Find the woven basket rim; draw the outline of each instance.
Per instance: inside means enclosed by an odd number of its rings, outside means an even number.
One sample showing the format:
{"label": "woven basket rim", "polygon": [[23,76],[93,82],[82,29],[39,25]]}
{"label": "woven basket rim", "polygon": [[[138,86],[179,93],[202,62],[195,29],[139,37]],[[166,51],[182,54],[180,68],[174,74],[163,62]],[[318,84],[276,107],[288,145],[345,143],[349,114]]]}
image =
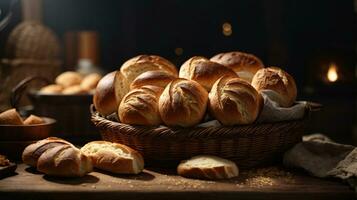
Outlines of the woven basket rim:
{"label": "woven basket rim", "polygon": [[118,134],[122,134],[129,135],[133,137],[146,137],[150,138],[154,137],[169,138],[180,138],[184,139],[193,138],[208,139],[206,138],[214,139],[212,138],[231,137],[247,137],[260,136],[265,135],[268,131],[264,131],[266,130],[287,128],[293,126],[298,126],[305,122],[308,117],[307,113],[302,119],[282,121],[278,122],[266,123],[255,123],[247,125],[231,126],[209,127],[191,127],[187,128],[177,127],[155,126],[149,126],[131,125],[109,120],[100,115],[97,111],[93,110],[91,105],[92,116],[91,114],[91,119],[97,128],[101,129],[112,130],[112,132],[116,132]]}

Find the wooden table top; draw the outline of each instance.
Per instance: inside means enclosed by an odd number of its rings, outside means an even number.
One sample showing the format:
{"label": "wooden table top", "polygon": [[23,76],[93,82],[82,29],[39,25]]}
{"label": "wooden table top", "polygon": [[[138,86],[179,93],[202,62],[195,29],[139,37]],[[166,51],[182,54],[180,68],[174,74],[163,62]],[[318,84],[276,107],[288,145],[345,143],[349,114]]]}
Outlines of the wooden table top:
{"label": "wooden table top", "polygon": [[138,175],[117,175],[107,174],[100,172],[93,172],[83,178],[67,179],[49,177],[39,173],[23,164],[19,164],[15,175],[7,178],[0,179],[0,199],[59,199],[63,200],[78,199],[90,200],[93,199],[101,199],[105,200],[116,199],[128,199],[132,200],[137,199],[181,199],[203,199],[207,200],[212,199],[216,200],[221,199],[304,199],[353,199],[355,196],[354,191],[347,185],[337,180],[326,180],[310,177],[303,173],[299,172],[290,173],[275,167],[266,168],[255,171],[243,171],[238,178],[222,181],[210,181],[189,179],[178,176],[173,172],[168,170],[146,170],[142,173]]}

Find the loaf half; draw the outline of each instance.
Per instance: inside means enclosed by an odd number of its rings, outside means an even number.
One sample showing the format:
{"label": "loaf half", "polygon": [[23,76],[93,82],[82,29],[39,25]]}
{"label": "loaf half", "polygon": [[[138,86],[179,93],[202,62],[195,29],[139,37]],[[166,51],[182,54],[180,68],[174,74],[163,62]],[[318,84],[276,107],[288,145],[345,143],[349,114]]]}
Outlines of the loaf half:
{"label": "loaf half", "polygon": [[136,151],[126,146],[121,144],[104,141],[94,141],[87,144],[81,148],[82,153],[83,152],[91,158],[93,162],[93,164],[96,168],[100,169],[114,173],[125,174],[137,174],[141,172],[144,168],[144,161],[141,155]]}
{"label": "loaf half", "polygon": [[177,168],[177,173],[182,176],[189,178],[206,179],[225,179],[232,178],[238,176],[239,172],[238,168],[235,163],[229,160],[221,158],[216,156],[205,155],[196,156],[191,158],[192,159],[182,161]]}

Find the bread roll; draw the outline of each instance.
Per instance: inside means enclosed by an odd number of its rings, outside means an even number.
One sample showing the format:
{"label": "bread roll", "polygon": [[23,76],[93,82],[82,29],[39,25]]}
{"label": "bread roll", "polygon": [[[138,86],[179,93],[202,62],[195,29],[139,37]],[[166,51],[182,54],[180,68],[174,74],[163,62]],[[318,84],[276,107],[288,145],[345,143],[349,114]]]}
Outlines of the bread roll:
{"label": "bread roll", "polygon": [[137,77],[134,80],[131,84],[130,87],[131,90],[142,87],[142,86],[149,85],[165,88],[172,80],[176,79],[176,76],[174,76],[164,71],[148,71],[141,74]]}
{"label": "bread roll", "polygon": [[143,73],[147,71],[153,71],[157,70],[164,71],[172,75],[177,77],[177,70],[175,66],[169,61],[159,56],[153,55],[139,55],[126,61],[121,67],[120,71],[121,71],[128,81],[129,84],[138,76]]}
{"label": "bread roll", "polygon": [[40,93],[43,94],[59,94],[63,91],[63,87],[60,85],[55,84],[51,84],[41,88]]}
{"label": "bread roll", "polygon": [[144,168],[144,161],[141,155],[136,151],[126,146],[121,144],[104,141],[94,141],[87,144],[80,149],[87,155],[92,159],[94,167],[107,171],[114,173],[125,174],[137,174],[141,172]]}
{"label": "bread roll", "polygon": [[232,69],[237,73],[239,77],[249,82],[250,83],[254,75],[259,69],[264,68],[264,65],[260,59],[252,54],[250,54],[236,51],[234,52],[221,53],[212,57],[210,60],[221,64]]}
{"label": "bread roll", "polygon": [[83,89],[80,85],[72,85],[74,86],[70,86],[66,88],[62,91],[62,94],[66,95],[70,95],[85,94],[87,93],[87,91]]}
{"label": "bread roll", "polygon": [[95,107],[98,112],[105,116],[109,115],[117,111],[119,105],[119,101],[117,101],[115,91],[114,81],[115,79],[116,71],[112,71],[114,72],[109,73],[102,78],[98,83],[94,94],[93,101]]}
{"label": "bread roll", "polygon": [[238,75],[232,70],[220,64],[213,62],[212,62],[207,59],[203,57],[195,56],[186,61],[180,68],[179,77],[195,81],[202,85],[208,92],[210,91],[212,87],[216,80],[225,75],[232,77],[238,77]]}
{"label": "bread roll", "polygon": [[37,170],[47,175],[53,176],[70,177],[81,177],[92,171],[93,168],[91,159],[83,153],[78,149],[72,145],[62,145],[49,149],[43,153],[38,159],[37,166]]}
{"label": "bread roll", "polygon": [[89,92],[94,89],[95,89],[98,83],[102,77],[100,74],[96,73],[92,73],[84,77],[80,85],[85,91]]}
{"label": "bread roll", "polygon": [[129,92],[129,88],[130,86],[128,81],[124,75],[118,70],[115,75],[114,86],[115,92],[115,96],[117,104],[115,112],[118,110],[118,107],[124,96]]}
{"label": "bread roll", "polygon": [[292,76],[291,76],[286,72],[279,68],[273,67],[262,69],[257,72],[253,78],[252,82],[252,86],[258,91],[265,90],[270,90],[274,92],[270,96],[271,99],[276,102],[282,107],[290,107],[295,102],[297,94],[297,88],[294,80]]}
{"label": "bread roll", "polygon": [[35,115],[29,115],[31,116],[27,117],[23,123],[24,125],[28,125],[41,124],[45,123],[45,122],[42,118]]}
{"label": "bread roll", "polygon": [[57,146],[70,145],[70,143],[62,139],[54,137],[51,137],[44,139],[36,142],[36,143],[31,144],[25,148],[22,155],[22,159],[24,163],[29,165],[33,167],[37,167],[37,162],[39,157],[46,151]]}
{"label": "bread roll", "polygon": [[177,79],[168,84],[160,97],[159,102],[159,109],[160,115],[164,123],[169,126],[175,126],[188,127],[193,126],[197,124],[201,121],[204,116],[206,110],[208,95],[207,91],[199,84],[195,81],[183,79]]}
{"label": "bread roll", "polygon": [[16,110],[17,109],[10,109],[1,113],[0,114],[0,124],[3,125],[23,125],[23,121],[21,117]]}
{"label": "bread roll", "polygon": [[182,161],[177,168],[177,173],[182,176],[190,178],[207,179],[225,179],[232,178],[238,176],[239,172],[238,168],[234,162],[219,157],[213,156],[205,155],[196,156],[191,158],[192,159]]}
{"label": "bread roll", "polygon": [[212,115],[224,125],[228,125],[249,124],[255,121],[257,117],[262,106],[262,99],[260,95],[250,84],[243,80],[239,78],[231,78],[225,76],[216,81],[209,95],[209,108]]}
{"label": "bread roll", "polygon": [[82,77],[78,72],[68,71],[63,73],[58,76],[57,75],[56,81],[55,79],[56,84],[61,85],[66,88],[67,87],[75,85],[77,85],[81,84],[82,78]]}
{"label": "bread roll", "polygon": [[118,111],[120,121],[123,123],[137,125],[157,125],[161,124],[162,120],[161,120],[158,108],[158,101],[161,94],[164,89],[159,87],[153,86],[143,86],[143,87],[130,91],[123,99],[120,104]]}

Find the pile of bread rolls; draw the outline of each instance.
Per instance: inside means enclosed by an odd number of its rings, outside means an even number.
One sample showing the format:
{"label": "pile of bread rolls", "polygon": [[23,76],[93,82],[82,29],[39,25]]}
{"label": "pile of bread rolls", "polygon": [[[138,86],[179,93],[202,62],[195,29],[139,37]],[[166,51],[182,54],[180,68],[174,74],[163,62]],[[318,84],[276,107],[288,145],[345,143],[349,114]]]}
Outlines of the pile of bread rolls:
{"label": "pile of bread rolls", "polygon": [[262,90],[270,90],[275,94],[271,97],[280,107],[289,107],[295,102],[297,91],[294,79],[285,71],[276,67],[265,68],[261,60],[254,55],[241,52],[229,52],[216,55],[209,59],[199,56],[194,56],[183,63],[179,71],[171,62],[159,56],[151,55],[139,55],[125,62],[118,71],[111,72],[102,78],[97,85],[93,101],[98,112],[105,116],[116,112],[121,123],[136,125],[155,126],[163,124],[169,126],[190,127],[201,123],[206,114],[228,126],[253,123],[257,118],[263,106],[263,99],[261,94]]}
{"label": "pile of bread rolls", "polygon": [[93,167],[113,173],[126,174],[139,174],[144,168],[144,161],[141,155],[137,152],[129,147],[120,144],[103,141],[94,141],[87,144],[80,149],[79,149],[69,142],[59,138],[51,137],[36,142],[26,147],[22,155],[22,159],[24,163],[36,168],[38,171],[50,176],[73,177],[80,177],[85,175],[93,170]]}
{"label": "pile of bread rolls", "polygon": [[54,85],[53,83],[42,88],[38,91],[42,94],[59,94],[66,95],[85,94],[92,93],[95,88],[96,88],[97,84],[102,77],[100,74],[94,73],[89,74],[85,76],[84,76],[77,72],[72,71],[68,71],[62,73],[56,77]]}
{"label": "pile of bread rolls", "polygon": [[28,117],[24,119],[20,116],[20,114],[15,110],[17,109],[10,109],[0,113],[0,125],[32,125],[41,124],[45,123],[45,120],[42,118],[35,115],[31,115]]}

